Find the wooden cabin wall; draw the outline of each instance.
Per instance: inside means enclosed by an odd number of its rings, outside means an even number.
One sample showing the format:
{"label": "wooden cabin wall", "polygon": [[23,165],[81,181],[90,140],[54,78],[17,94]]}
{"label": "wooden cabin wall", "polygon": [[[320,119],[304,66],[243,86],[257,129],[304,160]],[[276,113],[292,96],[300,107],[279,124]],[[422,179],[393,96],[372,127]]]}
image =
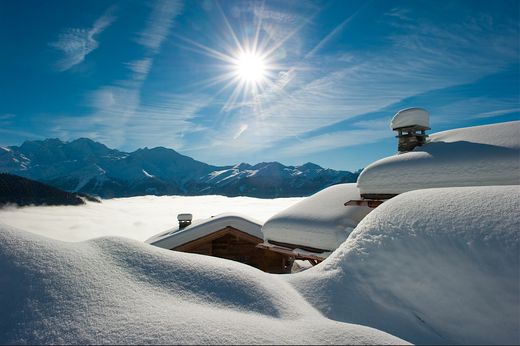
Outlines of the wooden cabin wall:
{"label": "wooden cabin wall", "polygon": [[178,251],[200,254],[228,259],[247,264],[269,273],[289,273],[293,262],[290,257],[264,249],[257,248],[256,245],[264,241],[263,240],[231,227],[227,227],[223,229],[206,236],[172,249]]}

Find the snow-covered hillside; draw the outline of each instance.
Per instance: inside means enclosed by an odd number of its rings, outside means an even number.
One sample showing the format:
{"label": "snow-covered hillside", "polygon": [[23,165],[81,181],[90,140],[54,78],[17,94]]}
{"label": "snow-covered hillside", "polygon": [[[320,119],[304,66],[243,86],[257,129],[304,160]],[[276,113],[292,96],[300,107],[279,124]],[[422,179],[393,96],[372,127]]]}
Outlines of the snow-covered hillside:
{"label": "snow-covered hillside", "polygon": [[345,243],[321,264],[305,272],[284,277],[326,316],[334,320],[370,326],[385,331],[414,343],[441,344],[520,344],[520,217],[520,186],[491,186],[432,189],[419,190],[402,194],[384,203],[364,218]]}
{"label": "snow-covered hillside", "polygon": [[136,241],[119,238],[104,238],[78,243],[67,243],[0,226],[0,307],[0,344],[24,343],[34,344],[298,344],[404,344],[403,340],[372,328],[339,322],[326,318],[301,297],[297,291],[278,276],[264,273],[256,269],[239,263],[212,257],[169,251]]}

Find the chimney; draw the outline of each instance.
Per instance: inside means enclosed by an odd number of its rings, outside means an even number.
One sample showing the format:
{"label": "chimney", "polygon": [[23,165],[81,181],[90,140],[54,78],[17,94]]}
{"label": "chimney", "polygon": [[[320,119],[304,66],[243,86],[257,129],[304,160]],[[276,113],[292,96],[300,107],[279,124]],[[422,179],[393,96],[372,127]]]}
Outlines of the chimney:
{"label": "chimney", "polygon": [[425,131],[430,129],[429,124],[429,115],[427,111],[421,108],[414,107],[401,110],[394,115],[391,122],[391,128],[399,134],[396,136],[398,139],[398,152],[408,152],[413,150],[417,146],[421,146],[425,143],[428,136]]}
{"label": "chimney", "polygon": [[177,218],[179,223],[179,229],[182,229],[188,226],[192,223],[192,218],[193,218],[192,214],[186,213],[182,213],[184,214],[178,214]]}

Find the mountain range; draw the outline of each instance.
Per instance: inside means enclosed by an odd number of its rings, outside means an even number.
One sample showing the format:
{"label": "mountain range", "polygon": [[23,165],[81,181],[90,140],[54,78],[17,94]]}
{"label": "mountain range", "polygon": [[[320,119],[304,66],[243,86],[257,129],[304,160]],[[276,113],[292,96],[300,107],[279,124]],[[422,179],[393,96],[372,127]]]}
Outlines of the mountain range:
{"label": "mountain range", "polygon": [[300,166],[286,166],[278,162],[264,162],[254,165],[242,163],[231,166],[214,166],[198,161],[167,148],[161,147],[140,149],[129,153],[109,148],[105,145],[86,138],[81,138],[68,142],[64,142],[58,139],[50,139],[24,142],[21,146],[0,147],[0,172],[9,173],[36,180],[67,191],[85,193],[106,198],[145,195],[201,195],[216,194],[230,196],[247,196],[265,198],[307,196],[331,185],[348,182],[355,182],[359,172],[340,171],[323,168],[310,162]]}

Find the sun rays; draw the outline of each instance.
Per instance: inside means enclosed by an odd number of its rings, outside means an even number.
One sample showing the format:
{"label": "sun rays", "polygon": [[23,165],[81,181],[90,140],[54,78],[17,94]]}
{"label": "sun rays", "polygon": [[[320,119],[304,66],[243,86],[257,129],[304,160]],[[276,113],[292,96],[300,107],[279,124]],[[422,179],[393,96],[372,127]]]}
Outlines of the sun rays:
{"label": "sun rays", "polygon": [[244,52],[239,55],[236,60],[236,73],[240,79],[247,83],[261,83],[265,77],[266,71],[266,64],[264,60],[260,55],[252,53]]}
{"label": "sun rays", "polygon": [[218,61],[212,72],[213,76],[198,83],[194,86],[203,88],[220,87],[215,95],[227,95],[222,103],[221,111],[225,112],[246,107],[251,108],[258,114],[262,108],[261,101],[262,94],[266,92],[282,92],[278,86],[278,79],[288,68],[278,59],[277,50],[295,32],[291,32],[285,37],[276,39],[262,29],[262,16],[263,6],[258,10],[260,14],[255,16],[249,23],[239,23],[240,31],[236,32],[221,7],[215,3],[223,23],[224,32],[216,32],[216,37],[222,41],[217,44],[207,45],[198,40],[193,40],[187,37],[176,35],[184,44],[182,48],[193,51]]}

